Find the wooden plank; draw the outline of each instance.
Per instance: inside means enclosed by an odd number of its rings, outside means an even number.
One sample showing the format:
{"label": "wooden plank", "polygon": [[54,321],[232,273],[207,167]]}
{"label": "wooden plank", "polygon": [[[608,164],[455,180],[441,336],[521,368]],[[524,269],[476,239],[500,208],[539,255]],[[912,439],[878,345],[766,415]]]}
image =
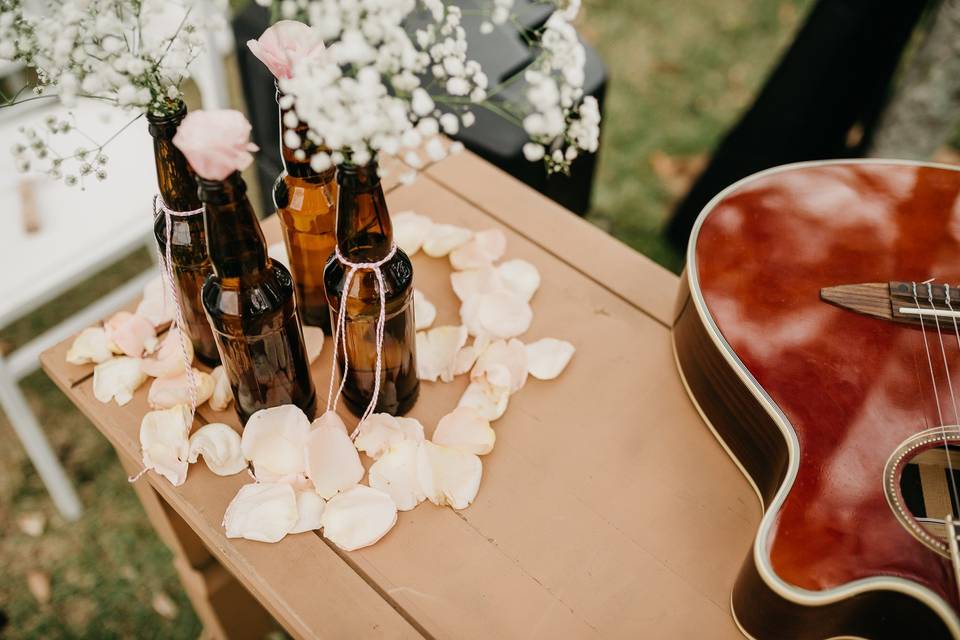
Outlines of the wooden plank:
{"label": "wooden plank", "polygon": [[557,256],[592,279],[596,284],[615,292],[665,325],[670,326],[674,321],[673,306],[678,286],[677,276],[517,180],[467,150],[431,166],[424,175],[461,196],[489,215],[528,238],[535,239],[547,252]]}

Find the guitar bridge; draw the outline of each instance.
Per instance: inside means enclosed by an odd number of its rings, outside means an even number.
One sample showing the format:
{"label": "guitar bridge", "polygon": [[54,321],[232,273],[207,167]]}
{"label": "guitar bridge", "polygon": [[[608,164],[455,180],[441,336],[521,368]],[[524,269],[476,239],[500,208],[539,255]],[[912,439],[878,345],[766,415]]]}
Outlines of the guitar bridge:
{"label": "guitar bridge", "polygon": [[894,281],[886,283],[872,283],[850,284],[827,287],[820,289],[820,298],[831,304],[862,314],[886,320],[918,325],[922,323],[932,327],[935,321],[942,326],[953,328],[954,323],[960,323],[960,288],[948,284],[922,283]]}

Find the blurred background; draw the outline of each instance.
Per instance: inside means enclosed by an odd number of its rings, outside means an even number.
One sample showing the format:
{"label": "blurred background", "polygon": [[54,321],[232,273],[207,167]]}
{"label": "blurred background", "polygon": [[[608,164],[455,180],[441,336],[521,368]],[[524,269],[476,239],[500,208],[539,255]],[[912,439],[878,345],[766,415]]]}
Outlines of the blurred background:
{"label": "blurred background", "polygon": [[[721,142],[753,105],[758,93],[812,10],[815,2],[802,0],[586,0],[577,23],[582,38],[598,52],[607,68],[602,141],[587,220],[677,273],[682,265],[682,241],[669,240],[664,227],[720,144],[726,155],[744,149],[735,136],[724,148]],[[79,492],[85,511],[79,522],[66,524],[57,513],[4,415],[0,418],[0,513],[0,636],[5,638],[134,637],[197,637],[201,630],[171,566],[168,552],[153,532],[108,443],[40,371],[21,383],[29,402]],[[141,249],[89,278],[61,297],[0,331],[0,351],[9,352],[151,266],[152,257]],[[910,55],[931,27],[932,19],[921,20],[916,8],[917,30],[907,21],[901,44],[883,46],[893,51],[889,72],[903,73],[904,63],[897,63],[901,47]],[[227,55],[227,86],[233,107],[246,109],[236,53]],[[842,132],[848,148],[856,148],[864,136],[864,126],[847,122]],[[949,162],[957,158],[949,139],[935,144],[934,157]],[[802,76],[790,76],[790,88],[806,81]],[[193,108],[200,102],[195,89],[187,102]]]}

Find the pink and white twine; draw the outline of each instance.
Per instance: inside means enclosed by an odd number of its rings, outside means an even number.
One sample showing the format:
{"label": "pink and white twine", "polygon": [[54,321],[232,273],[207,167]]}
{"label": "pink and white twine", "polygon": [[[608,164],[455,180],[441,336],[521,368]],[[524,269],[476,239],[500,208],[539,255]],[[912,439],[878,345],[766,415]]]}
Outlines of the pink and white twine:
{"label": "pink and white twine", "polygon": [[354,276],[360,270],[371,270],[375,275],[379,291],[380,307],[376,330],[376,356],[374,388],[371,400],[350,437],[355,438],[360,426],[373,412],[379,397],[382,367],[382,356],[385,327],[386,298],[382,267],[393,258],[397,250],[397,245],[393,244],[386,256],[375,262],[355,263],[345,259],[338,246],[335,250],[336,259],[348,269],[340,298],[340,304],[333,336],[334,349],[340,343],[342,347],[344,362],[340,384],[335,397],[333,391],[337,360],[335,352],[332,359],[331,376],[326,409],[335,411],[348,375],[349,363],[346,334],[347,299]]}

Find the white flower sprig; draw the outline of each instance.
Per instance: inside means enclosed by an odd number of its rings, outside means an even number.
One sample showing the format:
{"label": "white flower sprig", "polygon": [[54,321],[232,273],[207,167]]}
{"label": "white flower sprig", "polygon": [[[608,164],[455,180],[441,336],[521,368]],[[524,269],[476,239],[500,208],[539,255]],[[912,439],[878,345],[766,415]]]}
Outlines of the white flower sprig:
{"label": "white flower sprig", "polygon": [[[181,107],[181,84],[190,75],[188,67],[201,51],[203,38],[199,30],[204,12],[196,11],[189,1],[163,0],[0,0],[0,59],[17,61],[35,70],[38,80],[31,97],[20,99],[22,90],[12,97],[0,95],[0,106],[8,107],[36,99],[55,98],[68,108],[75,106],[79,98],[89,98],[135,112],[135,119],[148,112],[160,115],[172,114]],[[25,140],[13,147],[18,167],[25,170],[38,167],[52,177],[64,179],[67,184],[79,183],[87,175],[105,178],[103,147],[115,137],[77,149],[73,154],[57,152],[50,142],[52,136],[68,132],[73,128],[70,118],[47,118],[45,127],[23,129]],[[69,161],[76,161],[76,169],[65,170]],[[213,10],[206,15],[220,15]]]}
{"label": "white flower sprig", "polygon": [[[569,172],[572,163],[581,152],[595,152],[598,146],[600,114],[596,99],[583,95],[585,52],[570,21],[576,17],[580,0],[552,0],[556,10],[542,28],[529,33],[517,27],[538,56],[529,66],[491,88],[480,63],[469,58],[461,8],[443,0],[257,0],[279,16],[305,18],[329,46],[324,53],[294,62],[292,77],[279,79],[285,108],[294,107],[297,118],[308,125],[310,140],[325,149],[311,157],[317,171],[344,162],[364,164],[380,152],[402,156],[415,169],[421,161],[413,150],[425,144],[428,156],[435,160],[447,153],[435,135],[442,131],[451,136],[474,122],[473,108],[485,108],[523,128],[532,140],[523,147],[529,161],[543,161],[549,172]],[[511,13],[514,0],[491,0],[492,4],[481,12],[489,19],[480,30],[492,31],[494,24],[519,23]],[[513,104],[495,97],[521,76],[528,84],[525,104]],[[418,25],[410,37],[406,25]]]}

